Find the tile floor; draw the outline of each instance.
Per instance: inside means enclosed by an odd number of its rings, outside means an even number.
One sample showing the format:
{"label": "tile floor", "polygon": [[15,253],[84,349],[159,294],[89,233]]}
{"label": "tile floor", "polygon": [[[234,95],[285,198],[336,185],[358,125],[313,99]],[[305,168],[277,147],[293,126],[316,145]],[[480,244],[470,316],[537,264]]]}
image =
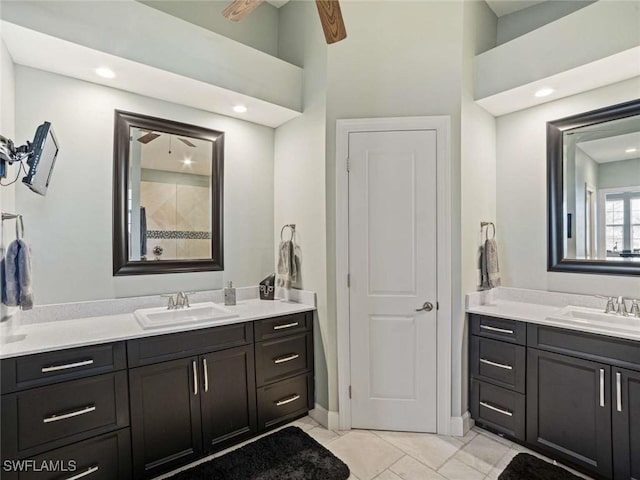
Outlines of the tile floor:
{"label": "tile floor", "polygon": [[[499,475],[515,455],[521,452],[527,452],[546,460],[550,460],[517,444],[476,427],[463,437],[453,437],[431,434],[362,430],[340,431],[327,430],[308,416],[288,424],[299,427],[348,465],[351,471],[350,480],[497,480]],[[196,462],[201,463],[222,455],[260,437],[258,437]],[[181,470],[192,467],[195,463],[154,479],[159,480],[166,479]],[[591,478],[569,469],[573,473],[585,479]]]}
{"label": "tile floor", "polygon": [[[344,432],[327,430],[308,416],[292,423],[298,426],[341,459],[349,466],[352,474],[350,480],[495,480],[515,455],[521,452],[527,452],[549,461],[543,456],[510,441],[476,427],[463,437],[452,437],[430,434],[358,430],[353,430]],[[591,478],[571,470],[575,474],[586,479]]]}

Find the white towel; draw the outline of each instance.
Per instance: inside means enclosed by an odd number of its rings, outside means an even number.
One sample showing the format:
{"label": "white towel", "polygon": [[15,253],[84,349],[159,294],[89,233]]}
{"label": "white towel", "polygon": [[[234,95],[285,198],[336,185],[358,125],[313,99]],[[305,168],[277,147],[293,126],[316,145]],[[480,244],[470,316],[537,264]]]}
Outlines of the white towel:
{"label": "white towel", "polygon": [[[486,271],[486,282],[488,287],[491,288],[497,287],[501,285],[501,279],[499,271],[498,254],[498,248],[495,239],[487,239],[485,242],[483,254],[484,254],[483,269],[483,276]],[[485,283],[483,277],[483,285]]]}
{"label": "white towel", "polygon": [[24,311],[33,308],[33,294],[31,280],[31,257],[29,247],[23,239],[17,239],[10,244],[6,251],[4,259],[2,261],[2,302],[9,306],[20,306]]}
{"label": "white towel", "polygon": [[298,279],[298,272],[299,260],[296,246],[294,244],[290,239],[286,241],[282,241],[279,246],[279,253],[277,269],[277,273],[276,286],[281,287],[286,289],[290,289],[292,285],[296,283]]}

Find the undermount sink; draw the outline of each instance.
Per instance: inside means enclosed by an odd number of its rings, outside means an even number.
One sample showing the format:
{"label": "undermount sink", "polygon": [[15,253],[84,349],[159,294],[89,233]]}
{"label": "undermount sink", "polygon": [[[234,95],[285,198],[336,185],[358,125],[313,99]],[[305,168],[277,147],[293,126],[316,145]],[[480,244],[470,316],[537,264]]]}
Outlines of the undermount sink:
{"label": "undermount sink", "polygon": [[238,317],[238,315],[212,302],[205,302],[191,305],[193,306],[177,309],[168,309],[165,307],[161,307],[135,310],[134,314],[138,322],[143,329],[157,328],[178,325],[198,323],[216,323],[225,320]]}
{"label": "undermount sink", "polygon": [[623,316],[610,313],[605,313],[598,309],[575,306],[568,306],[555,313],[547,317],[549,320],[561,320],[586,325],[592,325],[600,327],[606,327],[640,332],[640,319],[632,316]]}

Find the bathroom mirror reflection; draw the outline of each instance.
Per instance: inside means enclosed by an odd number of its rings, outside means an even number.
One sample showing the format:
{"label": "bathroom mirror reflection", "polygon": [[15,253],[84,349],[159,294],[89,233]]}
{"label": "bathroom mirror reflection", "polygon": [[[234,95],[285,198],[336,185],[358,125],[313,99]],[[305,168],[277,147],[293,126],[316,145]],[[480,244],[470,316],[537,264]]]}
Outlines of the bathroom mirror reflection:
{"label": "bathroom mirror reflection", "polygon": [[116,112],[115,198],[121,203],[114,210],[114,262],[118,256],[118,265],[114,264],[114,274],[161,273],[183,271],[218,270],[222,268],[221,230],[222,200],[222,132],[150,117],[122,112]]}
{"label": "bathroom mirror reflection", "polygon": [[[556,223],[550,223],[550,270],[574,269],[578,266],[596,272],[636,274],[640,273],[640,102],[632,102],[548,123],[550,197],[550,218],[555,215]],[[555,189],[552,180],[555,176],[556,180]]]}

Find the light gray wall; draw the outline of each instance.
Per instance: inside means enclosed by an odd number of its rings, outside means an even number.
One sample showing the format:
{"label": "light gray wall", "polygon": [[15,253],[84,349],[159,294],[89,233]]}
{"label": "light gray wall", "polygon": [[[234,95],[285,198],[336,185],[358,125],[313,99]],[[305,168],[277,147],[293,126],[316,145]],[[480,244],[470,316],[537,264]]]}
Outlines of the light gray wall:
{"label": "light gray wall", "polygon": [[246,45],[274,56],[278,56],[278,9],[266,2],[262,4],[239,22],[230,21],[222,15],[223,10],[230,4],[232,0],[210,0],[206,1],[198,0],[137,0],[146,5],[237,41]]}
{"label": "light gray wall", "polygon": [[[155,294],[184,290],[222,289],[223,281],[232,280],[237,286],[254,285],[273,270],[273,129],[230,118],[117,90],[21,66],[16,66],[16,133],[19,138],[28,138],[43,120],[51,121],[60,142],[61,148],[47,196],[42,198],[24,187],[16,190],[16,208],[24,214],[27,239],[32,246],[35,301],[42,304]],[[225,132],[224,248],[225,272],[112,277],[112,169],[114,109],[120,109],[202,126]]]}
{"label": "light gray wall", "polygon": [[415,2],[407,1],[389,2],[373,1],[369,2],[346,2],[341,4],[349,36],[344,40],[329,47],[327,73],[327,158],[326,173],[327,255],[329,338],[333,344],[327,345],[329,372],[330,410],[337,410],[337,377],[335,363],[329,357],[336,357],[336,301],[335,264],[336,256],[335,227],[336,195],[335,185],[336,173],[335,143],[337,118],[400,117],[420,115],[451,115],[452,204],[453,226],[452,239],[454,291],[453,318],[461,319],[463,314],[459,300],[461,296],[460,275],[461,264],[460,251],[460,126],[463,24],[462,17],[463,2]]}
{"label": "light gray wall", "polygon": [[562,17],[570,14],[595,2],[597,0],[555,0],[541,3],[519,11],[498,18],[497,43],[502,44],[554,21]]}
{"label": "light gray wall", "polygon": [[575,246],[575,255],[579,258],[585,258],[586,254],[586,208],[585,204],[586,196],[586,184],[598,188],[598,164],[582,150],[576,148],[575,163],[575,217],[574,234],[572,240]]}
{"label": "light gray wall", "polygon": [[636,298],[640,296],[640,283],[635,276],[611,276],[547,272],[546,136],[546,122],[635,99],[640,91],[640,77],[629,80],[499,117],[497,121],[497,218],[501,241],[499,245],[500,263],[505,286],[585,294],[620,295]]}
{"label": "light gray wall", "polygon": [[631,187],[640,185],[640,158],[621,161],[598,164],[599,188]]}
{"label": "light gray wall", "polygon": [[280,240],[280,231],[283,224],[296,223],[296,237],[302,252],[301,279],[297,287],[316,292],[318,308],[315,321],[315,365],[316,403],[329,410],[329,379],[327,366],[329,362],[335,379],[336,352],[329,349],[336,343],[331,334],[327,314],[327,286],[325,189],[326,83],[327,49],[318,19],[316,5],[312,2],[291,2],[281,8],[280,52],[283,59],[304,66],[305,78],[303,90],[303,115],[276,129],[274,170],[275,184],[275,246]]}
{"label": "light gray wall", "polygon": [[[463,307],[465,294],[476,290],[478,285],[478,247],[484,239],[481,235],[480,221],[496,221],[496,123],[494,117],[473,101],[473,64],[474,56],[495,46],[497,17],[485,2],[464,2],[463,17],[464,21],[463,54],[462,58],[463,74],[462,78],[461,133],[461,295],[457,300]],[[452,381],[453,415],[460,415],[468,409],[468,333],[464,315],[452,319]]]}

